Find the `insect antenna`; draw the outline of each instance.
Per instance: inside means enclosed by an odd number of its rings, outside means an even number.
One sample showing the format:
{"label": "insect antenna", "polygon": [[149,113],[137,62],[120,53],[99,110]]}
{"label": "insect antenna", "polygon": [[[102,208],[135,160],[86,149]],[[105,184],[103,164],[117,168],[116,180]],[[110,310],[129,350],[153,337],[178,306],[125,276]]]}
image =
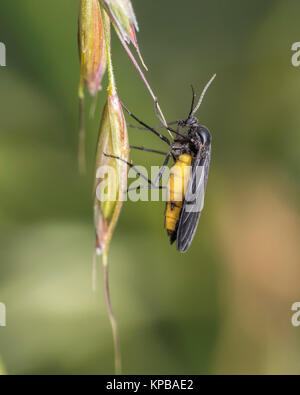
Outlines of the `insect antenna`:
{"label": "insect antenna", "polygon": [[208,89],[211,84],[215,78],[216,76],[216,74],[215,73],[206,85],[200,97],[199,101],[196,106],[192,111],[190,115],[190,117],[193,117],[194,115],[198,110],[201,104]]}
{"label": "insect antenna", "polygon": [[196,97],[193,85],[191,85],[192,93],[193,94],[192,98],[192,102],[190,112],[188,118],[189,120],[192,116],[192,114],[194,109],[195,97]]}

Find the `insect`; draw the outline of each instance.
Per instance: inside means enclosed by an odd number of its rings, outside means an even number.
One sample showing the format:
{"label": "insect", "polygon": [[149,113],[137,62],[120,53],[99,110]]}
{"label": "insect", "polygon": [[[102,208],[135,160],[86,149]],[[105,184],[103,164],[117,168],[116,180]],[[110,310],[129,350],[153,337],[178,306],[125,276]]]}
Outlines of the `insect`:
{"label": "insect", "polygon": [[[159,154],[165,155],[165,159],[157,177],[154,182],[143,175],[132,163],[126,162],[121,158],[111,155],[105,155],[125,162],[140,176],[147,181],[149,185],[144,188],[156,188],[163,189],[164,187],[159,185],[170,158],[174,159],[174,164],[171,169],[167,188],[168,190],[168,199],[166,204],[165,217],[165,227],[172,245],[176,240],[176,248],[181,252],[186,252],[190,246],[195,235],[201,213],[203,209],[204,199],[207,183],[210,163],[211,149],[211,135],[208,129],[204,126],[198,124],[198,119],[194,116],[201,104],[208,88],[213,81],[216,75],[214,75],[207,84],[204,89],[196,106],[194,108],[195,100],[195,94],[192,87],[193,95],[191,109],[186,120],[175,121],[168,124],[153,128],[140,120],[134,115],[123,105],[123,107],[133,119],[134,119],[143,127],[131,126],[138,129],[148,130],[153,133],[166,143],[169,147],[169,152],[163,152],[142,147],[131,146],[131,148]],[[165,127],[170,132],[176,135],[172,142],[158,131],[161,127]],[[177,126],[176,130],[169,126],[176,124]],[[142,186],[133,189],[143,188]]]}

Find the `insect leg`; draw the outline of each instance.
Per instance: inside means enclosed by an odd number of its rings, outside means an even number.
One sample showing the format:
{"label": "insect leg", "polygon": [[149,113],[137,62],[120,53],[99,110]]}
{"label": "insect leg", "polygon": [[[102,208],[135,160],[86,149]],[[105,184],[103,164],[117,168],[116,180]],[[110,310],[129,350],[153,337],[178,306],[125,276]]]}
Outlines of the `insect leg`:
{"label": "insect leg", "polygon": [[166,189],[166,187],[162,186],[155,186],[155,187],[151,185],[147,186],[139,186],[132,188],[128,188],[127,191],[128,192],[134,191],[142,189],[158,189],[163,190],[161,189]]}
{"label": "insect leg", "polygon": [[[172,154],[170,151],[166,156],[166,157],[162,166],[160,169],[159,173],[154,182],[153,184],[150,180],[147,180],[150,185],[146,186],[139,186],[135,188],[129,188],[127,191],[127,192],[135,190],[144,189],[166,189],[166,187],[164,186],[160,186],[159,183],[167,166],[169,160]],[[142,178],[144,178],[143,175]]]}
{"label": "insect leg", "polygon": [[[134,129],[143,130],[148,130],[148,128],[141,127],[134,125],[130,124],[127,124],[127,126]],[[177,120],[175,121],[169,122],[167,125],[169,126],[178,124],[179,121]],[[153,129],[157,130],[165,127],[164,125],[160,125],[160,126],[153,127],[152,129]]]}
{"label": "insect leg", "polygon": [[177,135],[178,135],[183,138],[186,139],[186,136],[185,136],[177,131],[169,127],[168,124],[164,124],[164,123],[159,114],[158,102],[156,99],[155,104],[156,114],[158,118],[166,129],[167,129],[170,135],[171,135],[170,131],[171,132]]}
{"label": "insect leg", "polygon": [[138,186],[137,188],[131,189],[127,189],[127,193],[128,192],[132,190],[143,189],[166,189],[166,187],[160,186],[159,187],[159,183],[167,166],[169,160],[172,155],[172,154],[171,150],[166,156],[166,157],[161,168],[160,169],[159,173],[154,183],[148,178],[144,175],[131,163],[117,156],[111,155],[104,153],[104,156],[119,160],[125,163],[132,169],[142,178],[148,182],[149,186]]}
{"label": "insect leg", "polygon": [[132,169],[142,178],[148,182],[148,184],[154,187],[155,187],[155,184],[148,178],[144,175],[131,163],[125,160],[124,159],[117,156],[111,155],[104,153],[104,156],[115,159],[122,161],[124,163],[125,163]]}
{"label": "insect leg", "polygon": [[166,157],[162,166],[160,169],[159,173],[155,181],[154,180],[154,185],[157,186],[158,186],[161,179],[166,168],[170,158],[172,156],[172,152],[169,152]]}
{"label": "insect leg", "polygon": [[122,106],[128,114],[140,124],[144,127],[149,130],[170,146],[171,146],[171,144],[168,138],[164,136],[159,133],[153,128],[146,124],[140,120],[127,109],[125,105],[121,102]]}
{"label": "insect leg", "polygon": [[151,149],[149,149],[142,147],[134,146],[130,146],[131,149],[135,149],[143,151],[155,153],[163,155],[167,155],[167,153],[165,152],[160,151]]}

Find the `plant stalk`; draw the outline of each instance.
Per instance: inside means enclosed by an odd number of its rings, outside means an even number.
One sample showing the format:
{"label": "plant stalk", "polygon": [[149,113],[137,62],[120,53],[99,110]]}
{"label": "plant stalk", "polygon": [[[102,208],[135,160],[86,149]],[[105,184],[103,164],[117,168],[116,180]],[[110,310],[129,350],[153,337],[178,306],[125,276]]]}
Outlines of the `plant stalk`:
{"label": "plant stalk", "polygon": [[110,323],[112,328],[114,348],[115,370],[115,374],[120,375],[122,371],[121,356],[119,337],[117,323],[113,313],[112,308],[110,296],[109,281],[109,270],[107,258],[107,254],[105,251],[102,258],[104,278],[104,286],[106,302]]}
{"label": "plant stalk", "polygon": [[83,97],[79,97],[79,133],[78,154],[78,162],[79,170],[80,174],[85,174],[86,170],[86,165],[85,144],[85,132],[84,111],[84,99]]}

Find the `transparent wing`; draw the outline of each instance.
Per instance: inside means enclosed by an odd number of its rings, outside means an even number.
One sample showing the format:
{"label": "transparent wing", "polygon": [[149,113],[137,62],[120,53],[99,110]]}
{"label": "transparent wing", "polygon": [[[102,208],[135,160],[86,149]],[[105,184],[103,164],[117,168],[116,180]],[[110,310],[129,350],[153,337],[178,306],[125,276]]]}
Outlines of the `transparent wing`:
{"label": "transparent wing", "polygon": [[177,232],[177,238],[176,247],[179,251],[184,252],[188,249],[194,237],[202,210],[203,210],[205,193],[208,177],[210,163],[211,149],[209,145],[205,159],[197,156],[192,166],[192,175],[186,192],[182,210],[180,216]]}

